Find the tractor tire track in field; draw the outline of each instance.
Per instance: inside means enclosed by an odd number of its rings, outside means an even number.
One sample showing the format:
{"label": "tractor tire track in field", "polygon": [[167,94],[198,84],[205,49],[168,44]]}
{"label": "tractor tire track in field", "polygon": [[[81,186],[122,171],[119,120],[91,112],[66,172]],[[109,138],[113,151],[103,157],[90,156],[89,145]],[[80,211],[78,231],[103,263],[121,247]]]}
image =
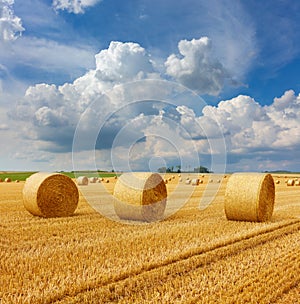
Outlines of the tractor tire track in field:
{"label": "tractor tire track in field", "polygon": [[[125,295],[136,292],[141,289],[147,289],[156,285],[160,285],[165,283],[171,279],[180,276],[184,276],[193,271],[207,265],[230,256],[234,256],[244,251],[300,231],[300,220],[296,220],[277,226],[268,227],[263,231],[249,232],[236,238],[218,243],[205,249],[195,250],[188,251],[171,259],[167,259],[161,263],[154,264],[150,265],[139,271],[134,271],[130,273],[125,273],[115,278],[84,289],[77,289],[71,294],[58,295],[43,303],[78,303],[82,302],[91,294],[96,294],[95,302],[88,303],[99,303],[100,298],[102,303],[115,303],[122,299]],[[287,268],[299,267],[300,261],[296,259],[292,252],[283,258]],[[299,283],[296,278],[289,278],[292,280],[283,284],[282,294],[290,288]],[[257,282],[253,281],[247,281],[247,277],[244,282],[240,287],[243,290],[252,289]],[[266,278],[276,279],[277,272],[274,274],[267,270],[264,274]],[[268,300],[275,301],[272,297]]]}

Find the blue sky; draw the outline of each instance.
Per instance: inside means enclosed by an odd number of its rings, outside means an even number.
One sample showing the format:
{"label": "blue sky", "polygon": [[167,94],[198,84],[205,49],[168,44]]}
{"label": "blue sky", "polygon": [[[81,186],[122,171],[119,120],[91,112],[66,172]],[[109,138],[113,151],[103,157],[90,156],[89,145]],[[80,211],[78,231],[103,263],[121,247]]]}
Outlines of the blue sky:
{"label": "blue sky", "polygon": [[[0,122],[1,149],[0,170],[72,170],[72,143],[78,148],[75,166],[79,168],[98,167],[109,169],[128,169],[128,162],[133,170],[146,170],[165,165],[176,165],[183,161],[188,168],[199,164],[214,168],[213,160],[220,156],[228,171],[254,171],[284,169],[300,171],[300,162],[297,157],[300,151],[300,128],[298,124],[300,116],[300,41],[300,1],[229,1],[186,0],[182,1],[132,0],[52,0],[0,0]],[[147,99],[149,103],[130,103]],[[129,85],[138,81],[134,89]],[[171,101],[168,106],[161,101]],[[81,140],[79,147],[76,134]],[[216,137],[220,142],[215,146]],[[91,128],[93,136],[88,135]]]}

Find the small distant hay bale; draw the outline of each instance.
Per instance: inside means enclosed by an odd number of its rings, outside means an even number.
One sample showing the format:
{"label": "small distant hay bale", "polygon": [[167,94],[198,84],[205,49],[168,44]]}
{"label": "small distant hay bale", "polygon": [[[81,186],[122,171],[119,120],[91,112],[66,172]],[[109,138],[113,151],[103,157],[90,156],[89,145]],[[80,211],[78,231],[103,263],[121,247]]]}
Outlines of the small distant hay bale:
{"label": "small distant hay bale", "polygon": [[187,185],[191,184],[191,180],[189,179],[188,178],[185,182],[186,186]]}
{"label": "small distant hay bale", "polygon": [[219,179],[215,182],[220,183],[221,183],[221,180]]}
{"label": "small distant hay bale", "polygon": [[109,183],[110,181],[111,180],[107,179],[106,178],[105,183]]}
{"label": "small distant hay bale", "polygon": [[225,213],[228,220],[252,221],[255,222],[264,222],[270,220],[274,209],[275,193],[275,188],[274,181],[271,174],[255,173],[234,173],[229,177],[225,193]]}
{"label": "small distant hay bale", "polygon": [[182,182],[182,178],[179,178],[179,182]]}
{"label": "small distant hay bale", "polygon": [[210,178],[209,183],[213,183],[213,179],[211,179]]}
{"label": "small distant hay bale", "polygon": [[288,180],[285,180],[286,185],[288,182]]}
{"label": "small distant hay bale", "polygon": [[89,183],[96,183],[97,181],[97,177],[90,177],[89,179]]}
{"label": "small distant hay bale", "polygon": [[151,222],[162,219],[165,211],[167,199],[167,191],[165,183],[160,174],[148,172],[146,173],[141,172],[135,173],[129,172],[131,173],[125,173],[120,176],[114,188],[114,208],[117,215],[122,219]]}
{"label": "small distant hay bale", "polygon": [[52,173],[41,172],[31,175],[26,181],[23,190],[23,202],[24,206],[30,213],[34,215],[48,218],[51,217],[64,217],[72,215],[76,209],[78,204],[79,196],[78,188],[71,178],[59,173]]}
{"label": "small distant hay bale", "polygon": [[190,180],[189,176],[188,178],[187,176],[186,180]]}
{"label": "small distant hay bale", "polygon": [[294,186],[295,182],[295,180],[293,179],[289,179],[287,182],[287,186]]}
{"label": "small distant hay bale", "polygon": [[300,186],[300,181],[298,180],[296,181],[295,181],[294,185],[296,186]]}
{"label": "small distant hay bale", "polygon": [[172,179],[175,179],[175,177],[176,176],[172,175]]}
{"label": "small distant hay bale", "polygon": [[172,180],[171,176],[168,180],[168,181],[172,181]]}
{"label": "small distant hay bale", "polygon": [[192,179],[191,183],[194,187],[195,186],[199,185],[199,179],[197,178],[193,179]]}
{"label": "small distant hay bale", "polygon": [[4,182],[8,183],[11,182],[11,178],[7,178],[9,177],[5,178]]}
{"label": "small distant hay bale", "polygon": [[178,177],[181,177],[181,174],[178,174]]}
{"label": "small distant hay bale", "polygon": [[164,182],[166,184],[168,184],[168,179],[165,179]]}
{"label": "small distant hay bale", "polygon": [[115,176],[114,179],[117,179],[119,177]]}
{"label": "small distant hay bale", "polygon": [[89,181],[88,177],[84,176],[79,176],[76,180],[78,185],[88,185]]}
{"label": "small distant hay bale", "polygon": [[275,182],[276,184],[280,184],[280,180],[276,180]]}
{"label": "small distant hay bale", "polygon": [[15,180],[15,183],[19,183],[19,180]]}
{"label": "small distant hay bale", "polygon": [[199,180],[199,184],[203,184],[203,180]]}

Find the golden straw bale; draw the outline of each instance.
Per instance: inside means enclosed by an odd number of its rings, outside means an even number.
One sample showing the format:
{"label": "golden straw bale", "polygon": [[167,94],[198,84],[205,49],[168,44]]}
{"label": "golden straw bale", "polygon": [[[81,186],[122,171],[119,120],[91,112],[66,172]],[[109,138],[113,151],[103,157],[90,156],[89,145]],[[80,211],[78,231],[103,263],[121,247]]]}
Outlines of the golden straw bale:
{"label": "golden straw bale", "polygon": [[298,180],[296,181],[295,181],[294,185],[296,186],[300,186],[300,181]]}
{"label": "golden straw bale", "polygon": [[77,181],[77,184],[80,185],[88,185],[89,181],[88,177],[84,176],[79,176],[76,181]]}
{"label": "golden straw bale", "polygon": [[187,185],[191,184],[191,180],[189,179],[188,178],[185,182],[186,186]]}
{"label": "golden straw bale", "polygon": [[293,179],[289,179],[287,182],[287,186],[294,186],[295,180]]}
{"label": "golden straw bale", "polygon": [[199,180],[199,184],[203,184],[203,180]]}
{"label": "golden straw bale", "polygon": [[5,178],[4,182],[8,182],[7,183],[11,182],[11,178]]}
{"label": "golden straw bale", "polygon": [[15,180],[15,183],[19,183],[19,180]]}
{"label": "golden straw bale", "polygon": [[276,184],[280,184],[280,180],[276,180],[275,184],[276,182]]}
{"label": "golden straw bale", "polygon": [[165,179],[164,182],[166,184],[168,184],[168,179]]}
{"label": "golden straw bale", "polygon": [[228,220],[235,220],[259,222],[264,222],[270,220],[274,209],[275,193],[275,187],[273,178],[270,174],[256,173],[234,173],[229,177],[225,193],[225,213]]}
{"label": "golden straw bale", "polygon": [[152,222],[162,219],[165,211],[167,199],[167,190],[164,181],[160,175],[156,173],[147,172],[145,173],[141,172],[135,173],[129,172],[131,173],[125,173],[120,176],[114,188],[114,206],[116,214],[122,219]]}
{"label": "golden straw bale", "polygon": [[34,215],[45,217],[60,217],[69,216],[73,214],[77,207],[79,198],[78,188],[72,179],[62,174],[56,173],[39,172],[32,175],[26,180],[23,190],[23,202],[26,209]]}
{"label": "golden straw bale", "polygon": [[197,178],[193,179],[192,179],[191,183],[194,187],[195,186],[199,185],[199,179]]}
{"label": "golden straw bale", "polygon": [[89,183],[96,183],[97,181],[97,177],[90,177],[89,179]]}

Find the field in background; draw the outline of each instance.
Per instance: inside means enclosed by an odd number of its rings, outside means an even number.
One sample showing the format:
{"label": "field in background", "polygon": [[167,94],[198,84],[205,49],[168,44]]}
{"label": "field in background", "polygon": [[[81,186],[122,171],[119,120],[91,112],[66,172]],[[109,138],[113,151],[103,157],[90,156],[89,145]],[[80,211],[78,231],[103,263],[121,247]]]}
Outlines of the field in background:
{"label": "field in background", "polygon": [[[24,182],[7,184],[0,183],[0,303],[7,303],[298,303],[300,284],[300,186],[287,187],[285,181],[289,176],[274,176],[275,180],[280,179],[280,184],[276,186],[276,203],[272,221],[268,223],[258,223],[227,221],[223,209],[223,200],[227,177],[218,186],[213,175],[205,175],[203,184],[195,187],[181,183],[178,189],[178,174],[167,185],[170,195],[176,189],[176,196],[168,200],[169,212],[174,213],[163,221],[158,223],[134,225],[112,221],[93,210],[82,195],[75,215],[68,218],[46,219],[32,216],[24,208],[22,202],[22,190]],[[110,184],[92,184],[80,187],[88,198],[94,200],[110,209],[112,204],[107,194],[113,192],[115,179],[110,177]],[[210,179],[219,187],[218,194],[206,209],[199,211],[199,202]],[[171,208],[187,196],[187,192],[192,194],[182,209],[176,212]],[[99,193],[100,186],[102,195],[94,195]]]}

